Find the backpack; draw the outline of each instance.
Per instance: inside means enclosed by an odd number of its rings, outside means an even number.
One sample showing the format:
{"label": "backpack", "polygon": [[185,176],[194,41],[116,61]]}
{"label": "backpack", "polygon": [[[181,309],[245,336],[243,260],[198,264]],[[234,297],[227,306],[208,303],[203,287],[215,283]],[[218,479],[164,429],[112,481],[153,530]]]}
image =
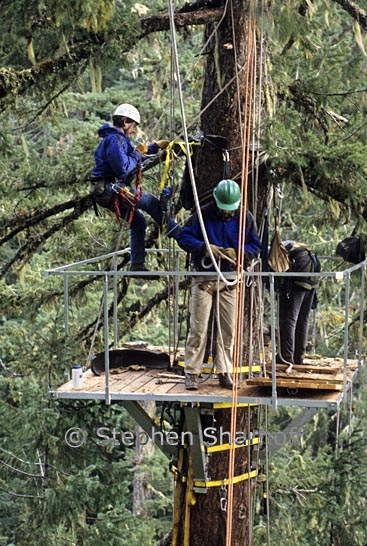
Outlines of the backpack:
{"label": "backpack", "polygon": [[363,235],[353,235],[346,238],[339,242],[336,248],[336,255],[342,257],[345,261],[350,263],[357,264],[365,260],[365,243]]}
{"label": "backpack", "polygon": [[[317,255],[310,249],[304,245],[295,243],[286,245],[286,248],[288,252],[288,257],[290,265],[289,272],[305,272],[315,273],[321,271],[321,264]],[[295,284],[307,290],[315,289],[319,287],[320,281],[320,277],[314,276],[298,276],[291,279]]]}
{"label": "backpack", "polygon": [[[281,240],[278,230],[276,230],[270,248],[268,263],[272,271],[279,272],[293,272],[297,273],[304,272],[308,272],[312,273],[321,271],[321,264],[317,255],[310,249],[303,244],[291,242],[284,244]],[[293,283],[307,290],[315,289],[319,287],[320,281],[320,277],[300,276],[295,277],[277,277],[276,282],[276,291],[283,289],[286,285],[288,291]]]}

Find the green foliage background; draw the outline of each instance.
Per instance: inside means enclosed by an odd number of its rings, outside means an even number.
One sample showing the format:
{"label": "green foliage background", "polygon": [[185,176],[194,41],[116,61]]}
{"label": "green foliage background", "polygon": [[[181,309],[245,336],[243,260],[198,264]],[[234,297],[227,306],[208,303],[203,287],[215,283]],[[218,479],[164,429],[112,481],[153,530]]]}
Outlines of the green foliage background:
{"label": "green foliage background", "polygon": [[[46,2],[6,1],[2,2],[0,69],[1,266],[0,277],[1,438],[0,457],[0,543],[5,546],[81,544],[119,546],[152,545],[171,528],[172,481],[167,462],[158,452],[149,466],[149,481],[154,492],[146,519],[133,517],[131,480],[134,469],[134,450],[102,448],[91,442],[81,449],[71,449],[64,441],[65,431],[74,426],[90,431],[109,424],[126,431],[134,425],[122,407],[79,401],[58,401],[49,396],[49,390],[64,382],[72,363],[86,361],[101,302],[100,285],[81,278],[71,279],[70,331],[64,335],[63,285],[60,277],[45,276],[46,270],[113,251],[119,239],[120,248],[128,247],[128,230],[122,230],[108,212],[96,218],[88,200],[87,176],[92,166],[98,128],[121,101],[139,105],[143,119],[137,142],[181,135],[181,124],[177,96],[173,93],[169,32],[155,33],[139,41],[141,18],[166,10],[166,2],[116,2],[109,0]],[[309,242],[321,256],[333,256],[337,241],[350,234],[354,226],[365,233],[366,143],[365,33],[337,3],[319,0],[302,3],[273,1],[272,10],[261,22],[271,44],[267,65],[272,78],[266,81],[267,115],[262,118],[263,144],[274,164],[285,166],[281,184],[284,197],[281,203],[282,236]],[[366,543],[366,411],[365,380],[363,376],[340,417],[332,410],[322,410],[307,428],[302,446],[284,446],[269,463],[270,519],[261,514],[261,484],[255,508],[254,544],[263,544],[270,532],[271,544],[362,545]],[[165,285],[123,285],[119,288],[127,294],[119,308],[120,340],[142,339],[158,345],[166,343],[170,308],[163,301],[132,329],[137,314]],[[179,36],[186,112],[192,132],[197,128],[202,80],[201,31],[185,30]],[[339,355],[343,345],[343,288],[324,283],[317,314],[318,352]],[[298,411],[282,410],[270,417],[272,430],[278,430]],[[144,188],[158,194],[159,169],[144,178]],[[353,280],[352,310],[358,310],[360,280]],[[102,333],[98,330],[94,349],[102,348]],[[179,181],[182,165],[178,162],[175,180]],[[325,267],[344,267],[330,260]],[[52,60],[56,67],[43,74]],[[342,422],[336,435],[336,417]]]}

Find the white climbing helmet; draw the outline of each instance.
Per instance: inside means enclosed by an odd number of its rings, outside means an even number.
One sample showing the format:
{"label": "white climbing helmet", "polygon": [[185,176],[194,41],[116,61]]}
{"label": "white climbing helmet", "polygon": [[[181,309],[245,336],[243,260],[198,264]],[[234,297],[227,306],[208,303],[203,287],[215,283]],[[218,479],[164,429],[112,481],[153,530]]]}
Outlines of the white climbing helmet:
{"label": "white climbing helmet", "polygon": [[140,124],[140,120],[141,120],[139,111],[134,106],[130,104],[125,103],[120,105],[116,108],[116,109],[113,114],[113,116],[120,116],[129,118],[138,124]]}

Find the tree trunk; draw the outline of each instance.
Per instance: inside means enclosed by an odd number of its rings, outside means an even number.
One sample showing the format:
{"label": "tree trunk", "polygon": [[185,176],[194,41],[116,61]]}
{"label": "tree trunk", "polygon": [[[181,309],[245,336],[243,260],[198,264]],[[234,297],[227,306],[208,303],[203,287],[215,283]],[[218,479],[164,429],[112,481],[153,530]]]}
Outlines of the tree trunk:
{"label": "tree trunk", "polygon": [[[201,109],[202,107],[201,127],[205,136],[218,135],[227,139],[229,156],[205,145],[198,151],[195,173],[201,204],[211,198],[214,186],[223,178],[231,178],[248,187],[249,198],[245,206],[260,219],[266,204],[267,184],[264,165],[259,175],[256,189],[249,183],[251,179],[243,161],[244,144],[247,148],[250,141],[245,139],[244,120],[253,117],[252,107],[251,64],[248,43],[249,32],[253,29],[248,0],[234,0],[228,10],[218,29],[213,32],[218,23],[206,25],[205,42],[209,39],[206,49],[206,62]],[[194,494],[191,503],[187,502],[187,489],[190,483],[190,454],[185,451],[182,467],[189,479],[176,490],[175,511],[176,539],[175,546],[187,544],[191,546],[226,546],[226,518],[232,517],[231,546],[252,544],[253,507],[255,480],[245,480],[233,485],[232,514],[224,510],[225,490],[217,487],[209,487],[206,494]],[[259,347],[250,332],[259,331],[257,321],[259,312],[252,313],[254,305],[249,296],[250,290],[246,287],[243,321],[243,358],[240,365],[250,365],[259,354]],[[210,454],[208,474],[211,480],[223,480],[229,477],[229,450]],[[257,408],[237,408],[236,431],[245,432],[247,436],[257,428]],[[235,449],[235,477],[251,471],[252,446]],[[217,409],[214,414],[216,430],[230,431],[231,409]],[[187,535],[187,517],[189,517],[189,542],[183,542],[185,522]],[[177,509],[181,514],[180,522],[177,517]],[[257,145],[252,152],[257,155]],[[223,161],[229,157],[229,162]]]}
{"label": "tree trunk", "polygon": [[[152,491],[149,487],[151,483],[151,473],[149,469],[149,461],[154,455],[154,443],[150,441],[145,442],[144,440],[141,442],[137,442],[135,450],[135,465],[133,481],[133,515],[144,519],[149,517],[147,510],[147,501],[152,498]],[[152,419],[155,415],[155,401],[140,401],[140,404],[146,412]],[[139,438],[139,434],[145,431],[138,425],[136,425],[135,430],[136,438]]]}
{"label": "tree trunk", "polygon": [[[240,180],[242,160],[243,116],[244,101],[248,91],[246,73],[248,69],[246,44],[249,21],[247,10],[248,0],[237,0],[232,2],[233,10],[233,28],[231,12],[228,8],[225,18],[216,31],[217,23],[213,23],[207,26],[205,31],[206,55],[206,63],[201,108],[203,112],[201,119],[201,127],[205,135],[219,135],[225,137],[228,141],[228,146],[230,163],[226,176]],[[216,151],[212,151],[204,146],[199,153],[197,172],[201,193],[211,189],[223,178],[225,167],[222,155]],[[210,164],[210,169],[205,167]]]}
{"label": "tree trunk", "polygon": [[[233,485],[233,501],[231,513],[226,507],[229,486],[223,487],[209,487],[206,494],[195,494],[195,503],[190,510],[190,546],[226,546],[227,518],[232,518],[231,546],[243,546],[252,544],[250,537],[252,532],[253,510],[253,504],[255,484],[255,480],[245,480]],[[211,481],[220,481],[228,478],[229,460],[229,450],[212,454],[209,461],[209,476]],[[246,433],[246,437],[250,438],[250,432],[256,428],[256,412],[251,408],[237,408],[237,423],[236,430]],[[251,461],[252,449],[245,447],[235,449],[235,465],[234,476],[239,477],[251,471]],[[230,432],[231,409],[217,409],[214,415],[216,431]],[[227,439],[223,433],[224,441],[218,438],[218,444],[225,443]]]}

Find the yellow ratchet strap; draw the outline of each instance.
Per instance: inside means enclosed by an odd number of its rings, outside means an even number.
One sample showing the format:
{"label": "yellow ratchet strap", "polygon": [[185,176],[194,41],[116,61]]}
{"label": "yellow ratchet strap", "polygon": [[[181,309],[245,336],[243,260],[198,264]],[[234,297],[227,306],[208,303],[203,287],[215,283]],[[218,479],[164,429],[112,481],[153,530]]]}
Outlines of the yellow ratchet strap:
{"label": "yellow ratchet strap", "polygon": [[229,485],[231,483],[235,484],[250,479],[255,478],[258,474],[258,469],[257,469],[247,473],[229,479],[210,481],[204,482],[206,481],[194,481],[194,486],[197,487],[209,488],[210,487],[220,487],[225,485]]}

